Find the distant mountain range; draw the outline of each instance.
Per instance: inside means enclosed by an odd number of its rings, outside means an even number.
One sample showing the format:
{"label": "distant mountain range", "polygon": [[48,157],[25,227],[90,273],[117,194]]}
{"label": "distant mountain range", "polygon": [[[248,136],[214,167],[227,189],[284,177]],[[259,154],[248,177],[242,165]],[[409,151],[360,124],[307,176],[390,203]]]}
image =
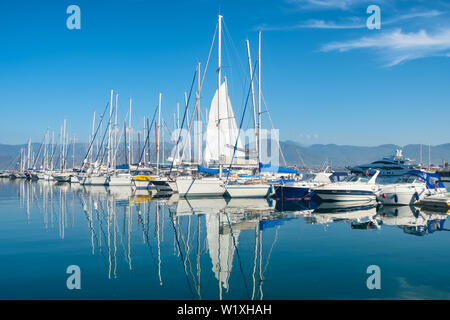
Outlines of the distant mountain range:
{"label": "distant mountain range", "polygon": [[[420,144],[412,144],[401,147],[397,145],[389,144],[369,147],[329,144],[317,144],[308,146],[304,146],[294,141],[284,141],[280,143],[287,165],[291,166],[315,168],[320,167],[327,163],[333,167],[338,168],[371,162],[395,154],[397,149],[403,149],[404,156],[415,160],[418,164],[420,160]],[[28,147],[25,145],[12,145],[0,144],[0,169],[6,169],[12,166],[14,162],[18,159],[21,149]],[[432,146],[430,147],[430,157],[431,163],[441,165],[443,160],[450,161],[450,143]],[[87,150],[87,144],[78,142],[75,146],[75,164],[79,166]],[[422,145],[422,162],[428,165],[429,149],[428,145]],[[67,162],[70,167],[73,161],[71,150],[71,145]],[[35,154],[39,151],[40,144],[31,144]],[[171,145],[167,142],[165,150],[166,156],[170,153]],[[138,146],[135,146],[135,159],[137,156]],[[154,147],[152,143],[151,147],[154,154]],[[283,165],[281,158],[280,159],[281,165]],[[123,155],[123,151],[119,151]],[[59,157],[55,154],[55,158]]]}
{"label": "distant mountain range", "polygon": [[[320,167],[326,162],[334,167],[343,167],[372,162],[387,156],[395,155],[397,149],[403,149],[403,156],[413,159],[418,163],[420,162],[420,154],[421,144],[412,144],[401,147],[401,146],[390,144],[369,147],[329,144],[325,145],[321,144],[317,144],[309,146],[304,146],[292,141],[280,142],[287,164],[296,165],[302,167]],[[422,145],[422,163],[428,164],[429,155],[432,164],[437,164],[441,165],[443,160],[450,161],[450,143],[433,146],[432,145],[429,152],[429,145]]]}

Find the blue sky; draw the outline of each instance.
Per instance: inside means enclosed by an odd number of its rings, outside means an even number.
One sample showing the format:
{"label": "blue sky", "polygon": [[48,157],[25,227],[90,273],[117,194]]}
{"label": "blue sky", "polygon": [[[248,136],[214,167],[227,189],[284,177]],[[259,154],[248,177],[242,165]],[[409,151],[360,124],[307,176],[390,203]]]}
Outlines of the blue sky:
{"label": "blue sky", "polygon": [[[0,3],[0,104],[2,112],[0,119],[0,143],[24,143],[30,136],[35,143],[41,140],[47,127],[57,133],[65,117],[68,121],[68,130],[80,140],[87,141],[91,126],[93,109],[102,112],[112,88],[119,93],[119,119],[125,115],[129,97],[133,99],[134,128],[142,128],[144,116],[152,117],[159,93],[163,92],[163,114],[168,124],[172,127],[176,103],[183,102],[184,91],[189,89],[196,63],[205,64],[216,23],[219,7],[224,19],[224,73],[229,79],[230,94],[236,114],[240,118],[243,108],[243,101],[248,89],[248,71],[245,40],[250,39],[253,60],[257,50],[257,30],[262,29],[262,90],[273,120],[282,140],[290,139],[304,144],[327,143],[358,145],[376,145],[390,143],[403,145],[411,143],[438,144],[450,142],[446,127],[450,114],[450,3],[443,1],[381,1],[339,0],[219,1],[202,0],[194,1],[27,1]],[[215,72],[216,56],[214,51],[202,94],[202,109],[208,108],[217,84]],[[66,8],[73,3],[81,8],[81,30],[68,30],[66,26]],[[369,30],[366,26],[367,6],[375,4],[381,8],[381,30]],[[264,126],[270,126],[266,116]],[[250,119],[243,124],[250,125]]]}

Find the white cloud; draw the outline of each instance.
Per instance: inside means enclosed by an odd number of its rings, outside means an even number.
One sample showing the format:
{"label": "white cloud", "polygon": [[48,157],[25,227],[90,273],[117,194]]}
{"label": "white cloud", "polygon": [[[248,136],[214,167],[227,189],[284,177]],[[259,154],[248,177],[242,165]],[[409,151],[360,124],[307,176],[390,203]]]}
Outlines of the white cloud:
{"label": "white cloud", "polygon": [[370,4],[368,0],[287,0],[288,3],[298,6],[299,8],[312,9],[340,9],[345,10],[357,5],[364,4]]}
{"label": "white cloud", "polygon": [[[367,27],[366,23],[366,19],[359,17],[348,17],[349,22],[339,22],[311,19],[304,22],[292,25],[284,26],[268,26],[260,27],[260,29],[268,31],[279,30],[311,29],[362,29]],[[381,26],[389,25],[397,23],[404,20],[420,18],[429,18],[438,16],[444,14],[444,12],[436,10],[432,10],[428,11],[415,11],[384,20],[382,15]]]}
{"label": "white cloud", "polygon": [[358,39],[340,42],[332,42],[323,46],[321,50],[325,52],[334,51],[344,52],[356,49],[372,49],[380,51],[388,61],[387,66],[393,66],[405,61],[432,56],[445,56],[450,48],[450,29],[444,29],[429,35],[424,29],[417,32],[405,33],[400,29],[380,33],[372,37],[363,37]]}

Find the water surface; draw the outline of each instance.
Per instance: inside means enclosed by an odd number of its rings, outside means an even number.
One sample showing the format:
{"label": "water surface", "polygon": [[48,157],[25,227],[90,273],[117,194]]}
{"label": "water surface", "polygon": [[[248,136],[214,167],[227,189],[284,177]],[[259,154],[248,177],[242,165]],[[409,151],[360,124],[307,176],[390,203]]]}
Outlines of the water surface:
{"label": "water surface", "polygon": [[[446,224],[447,214],[410,207],[380,207],[365,205],[339,208],[311,203],[280,203],[264,200],[206,199],[180,200],[175,197],[159,200],[144,192],[133,193],[127,188],[84,187],[75,185],[58,185],[53,183],[0,180],[0,299],[450,299],[450,251],[450,233]],[[66,268],[75,264],[81,269],[81,290],[68,290]],[[381,271],[381,290],[369,290],[366,284],[369,265],[378,265]]]}

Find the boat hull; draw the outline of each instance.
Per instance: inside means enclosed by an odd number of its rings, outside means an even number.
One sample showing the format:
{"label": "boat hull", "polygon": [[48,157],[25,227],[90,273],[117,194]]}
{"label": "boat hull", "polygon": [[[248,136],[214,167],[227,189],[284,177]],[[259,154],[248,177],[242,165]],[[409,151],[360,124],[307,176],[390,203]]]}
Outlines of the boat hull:
{"label": "boat hull", "polygon": [[131,177],[121,176],[110,176],[108,180],[108,185],[111,186],[132,186],[133,184]]}
{"label": "boat hull", "polygon": [[223,196],[226,191],[222,181],[220,179],[212,178],[195,179],[191,178],[185,178],[181,179],[177,179],[176,182],[178,192],[180,196],[189,197],[199,197],[203,196],[208,197]]}
{"label": "boat hull", "polygon": [[315,190],[316,195],[321,199],[325,201],[371,201],[376,200],[376,195],[373,191],[355,190],[322,190],[318,189],[320,190]]}
{"label": "boat hull", "polygon": [[271,187],[269,184],[238,184],[234,185],[227,185],[226,188],[227,194],[232,198],[264,198],[269,195],[269,191]]}

